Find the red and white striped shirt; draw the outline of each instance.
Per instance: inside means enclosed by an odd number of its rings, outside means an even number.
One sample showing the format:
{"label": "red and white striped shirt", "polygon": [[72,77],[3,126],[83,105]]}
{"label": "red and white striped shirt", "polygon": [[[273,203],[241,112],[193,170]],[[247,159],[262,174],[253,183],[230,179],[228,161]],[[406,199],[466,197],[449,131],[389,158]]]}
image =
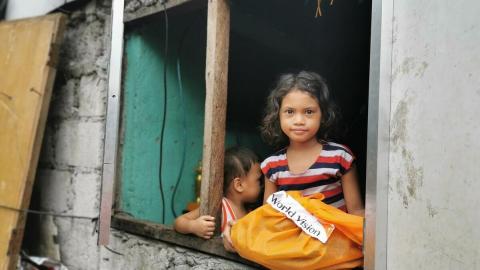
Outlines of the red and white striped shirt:
{"label": "red and white striped shirt", "polygon": [[235,220],[237,219],[232,207],[231,207],[230,203],[227,198],[223,197],[222,200],[222,217],[221,228],[222,236],[227,224],[230,221]]}
{"label": "red and white striped shirt", "polygon": [[355,159],[354,155],[346,146],[330,142],[322,142],[322,149],[316,161],[303,173],[294,173],[290,172],[286,155],[287,147],[281,150],[264,160],[261,164],[262,171],[268,179],[277,185],[278,190],[301,190],[305,196],[311,195],[317,193],[323,193],[325,197],[324,202],[345,211],[346,209],[341,182],[341,178],[345,173],[349,171]]}

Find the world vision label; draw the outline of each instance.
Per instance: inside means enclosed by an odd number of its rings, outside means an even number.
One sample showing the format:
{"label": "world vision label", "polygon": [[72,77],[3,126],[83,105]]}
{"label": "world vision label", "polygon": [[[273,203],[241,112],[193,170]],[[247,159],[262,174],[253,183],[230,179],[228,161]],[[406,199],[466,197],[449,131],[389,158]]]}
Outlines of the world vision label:
{"label": "world vision label", "polygon": [[325,224],[325,226],[317,220],[318,219],[311,214],[299,203],[294,199],[288,195],[285,191],[279,191],[272,194],[268,197],[267,201],[273,208],[282,213],[288,218],[290,219],[300,228],[307,234],[319,240],[323,243],[326,243],[334,228],[334,224]]}

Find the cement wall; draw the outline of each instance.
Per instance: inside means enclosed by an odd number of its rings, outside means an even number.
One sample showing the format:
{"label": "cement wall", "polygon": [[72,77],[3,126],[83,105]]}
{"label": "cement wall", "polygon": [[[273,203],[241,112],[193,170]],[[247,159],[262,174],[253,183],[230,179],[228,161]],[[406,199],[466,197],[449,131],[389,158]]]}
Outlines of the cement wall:
{"label": "cement wall", "polygon": [[[44,139],[38,172],[32,198],[32,208],[74,215],[98,217],[104,140],[107,86],[107,75],[109,39],[110,1],[97,0],[89,2],[69,15],[69,21],[63,45]],[[250,269],[243,265],[148,239],[113,230],[111,237],[110,247],[123,255],[119,255],[96,245],[97,237],[94,223],[87,219],[75,219],[56,217],[38,217],[31,215],[28,222],[27,233],[24,244],[33,254],[47,256],[61,260],[70,269]]]}
{"label": "cement wall", "polygon": [[387,269],[480,269],[480,213],[477,207],[480,203],[480,182],[476,179],[480,172],[478,163],[480,159],[480,122],[477,118],[480,114],[480,28],[478,17],[480,2],[472,1],[457,1],[453,4],[446,0],[428,0],[424,1],[393,1],[393,33],[385,33],[392,36],[392,54],[383,56],[392,58],[389,183]]}

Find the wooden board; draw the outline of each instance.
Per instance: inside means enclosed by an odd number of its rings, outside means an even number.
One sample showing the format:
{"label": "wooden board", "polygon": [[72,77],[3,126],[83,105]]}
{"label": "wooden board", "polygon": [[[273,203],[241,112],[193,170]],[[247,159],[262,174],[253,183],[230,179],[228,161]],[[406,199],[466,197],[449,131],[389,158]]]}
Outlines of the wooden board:
{"label": "wooden board", "polygon": [[[55,14],[26,20],[10,21],[0,23],[0,188],[0,205],[19,209],[28,208],[47,116],[58,56],[59,43],[62,39],[65,22],[65,15]],[[14,269],[16,264],[23,236],[26,214],[0,207],[0,269]]]}
{"label": "wooden board", "polygon": [[206,73],[206,94],[205,113],[203,157],[200,211],[201,215],[209,215],[216,216],[220,207],[221,199],[223,195],[223,175],[226,117],[227,95],[228,59],[230,25],[230,9],[228,0],[209,0],[208,5],[207,34]]}

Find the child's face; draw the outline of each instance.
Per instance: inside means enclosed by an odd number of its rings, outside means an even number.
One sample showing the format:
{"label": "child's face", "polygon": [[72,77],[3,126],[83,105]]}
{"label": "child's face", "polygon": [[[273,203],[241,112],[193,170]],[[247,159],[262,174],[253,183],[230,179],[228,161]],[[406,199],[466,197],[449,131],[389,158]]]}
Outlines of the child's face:
{"label": "child's face", "polygon": [[306,92],[298,90],[292,90],[283,98],[280,109],[280,122],[281,128],[292,144],[292,142],[299,143],[306,143],[316,139],[316,135],[320,127],[321,116],[321,110],[318,102],[316,99]]}
{"label": "child's face", "polygon": [[248,173],[240,179],[242,180],[245,185],[245,191],[243,194],[243,201],[246,202],[250,203],[255,202],[258,198],[260,191],[262,172],[261,174],[260,166],[257,162],[251,166],[251,167]]}

